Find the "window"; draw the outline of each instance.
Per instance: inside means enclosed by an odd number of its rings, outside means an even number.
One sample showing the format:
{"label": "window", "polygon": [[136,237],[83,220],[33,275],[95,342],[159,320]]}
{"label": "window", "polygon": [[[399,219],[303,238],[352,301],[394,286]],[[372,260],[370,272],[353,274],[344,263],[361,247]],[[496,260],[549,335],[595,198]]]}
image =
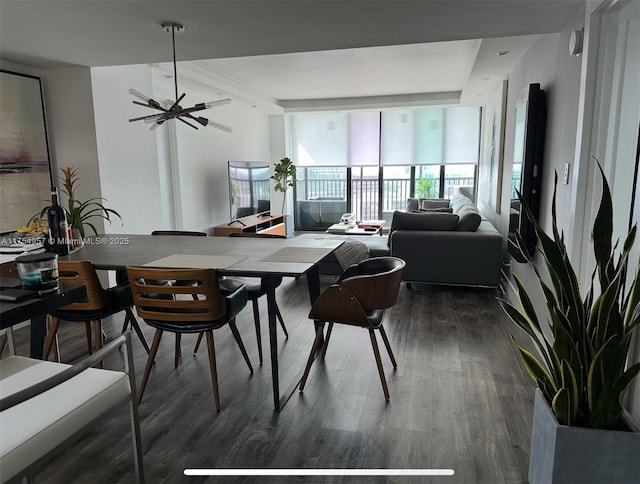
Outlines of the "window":
{"label": "window", "polygon": [[300,230],[323,229],[338,221],[343,212],[354,212],[357,219],[391,219],[393,211],[405,209],[407,197],[434,198],[447,198],[460,192],[474,200],[480,137],[480,107],[455,107],[396,108],[395,110],[292,114],[292,157],[298,168],[298,182],[296,186],[296,228]]}

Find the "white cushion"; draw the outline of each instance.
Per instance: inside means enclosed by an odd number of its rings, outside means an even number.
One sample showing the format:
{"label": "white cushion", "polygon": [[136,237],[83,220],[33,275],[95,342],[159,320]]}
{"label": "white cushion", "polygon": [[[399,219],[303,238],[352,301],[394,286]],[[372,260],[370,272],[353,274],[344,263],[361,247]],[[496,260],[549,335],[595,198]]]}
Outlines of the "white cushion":
{"label": "white cushion", "polygon": [[[0,481],[6,481],[45,455],[110,408],[128,398],[131,392],[128,377],[125,372],[90,368],[50,390],[0,413]],[[5,397],[65,370],[69,365],[15,356],[0,360],[0,397]]]}

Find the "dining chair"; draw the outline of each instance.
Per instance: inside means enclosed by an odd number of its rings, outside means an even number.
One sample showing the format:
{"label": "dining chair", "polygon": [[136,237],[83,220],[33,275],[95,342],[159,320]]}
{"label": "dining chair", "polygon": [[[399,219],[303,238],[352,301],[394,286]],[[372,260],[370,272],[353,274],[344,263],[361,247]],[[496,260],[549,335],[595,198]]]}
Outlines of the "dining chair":
{"label": "dining chair", "polygon": [[[37,471],[50,452],[58,449],[63,442],[85,429],[106,412],[125,401],[129,403],[132,444],[137,482],[144,482],[144,467],[137,404],[135,397],[136,390],[130,332],[126,331],[102,348],[73,366],[59,363],[16,356],[11,356],[0,361],[0,426],[2,433],[0,440],[0,483],[24,475],[23,482],[33,482],[33,472]],[[120,353],[123,358],[124,371],[90,368],[112,353]],[[92,427],[91,438],[101,438],[101,432]],[[72,461],[75,456],[69,455],[64,459]],[[97,465],[112,465],[108,461]],[[124,346],[125,352],[119,351]]]}
{"label": "dining chair", "polygon": [[102,319],[120,312],[125,311],[125,317],[122,329],[123,334],[131,326],[139,338],[146,352],[149,353],[150,349],[135,316],[132,311],[133,301],[129,285],[122,284],[106,289],[102,287],[93,263],[89,261],[66,261],[58,260],[59,279],[61,283],[86,285],[87,297],[84,301],[76,302],[50,312],[51,323],[47,333],[43,355],[44,360],[48,359],[55,340],[61,320],[72,322],[84,322],[89,354],[93,352],[92,335],[92,325],[96,349],[102,348]]}
{"label": "dining chair", "polygon": [[316,336],[298,389],[303,392],[312,364],[324,339],[321,357],[324,361],[329,343],[334,323],[344,324],[361,327],[368,330],[385,398],[389,401],[389,394],[375,333],[375,329],[380,332],[394,369],[398,367],[387,336],[382,324],[385,309],[392,307],[396,303],[402,276],[402,270],[406,264],[402,259],[391,257],[379,257],[367,259],[348,268],[336,283],[324,290],[312,305],[309,317],[317,321],[329,323],[326,337],[323,336],[323,324],[317,324]]}
{"label": "dining chair", "polygon": [[[259,298],[266,295],[267,289],[262,278],[256,277],[246,277],[240,276],[226,277],[225,275],[224,280],[232,280],[240,282],[245,285],[247,291],[248,299],[252,304],[260,366],[263,362],[263,354],[261,334],[261,326],[259,310]],[[239,232],[237,233],[232,233],[228,236],[235,237],[275,238],[286,238],[286,236],[271,234],[264,234],[248,232]],[[286,340],[289,336],[280,310],[276,302],[275,308],[276,316],[285,335]],[[194,348],[194,355],[198,351],[202,338],[202,334],[200,334]],[[276,287],[280,285],[282,281],[281,276],[276,283]]]}
{"label": "dining chair", "polygon": [[[166,331],[178,334],[187,333],[204,333],[206,337],[216,410],[220,412],[220,403],[213,331],[228,324],[251,374],[253,369],[235,323],[235,317],[247,303],[247,293],[243,284],[232,281],[219,281],[216,269],[169,269],[138,267],[126,267],[135,306],[139,316],[149,325],[156,329],[138,397],[138,402],[141,402],[160,343],[162,335]],[[194,283],[185,284],[186,280]]]}
{"label": "dining chair", "polygon": [[[196,231],[168,230],[154,230],[150,235],[157,236],[188,236],[205,237],[208,235],[206,232]],[[175,333],[175,339],[174,362],[174,367],[177,368],[181,354],[181,333]],[[181,284],[191,285],[195,281],[182,281]],[[202,337],[202,333],[198,338],[198,345]],[[197,295],[193,294],[192,298],[197,299]]]}

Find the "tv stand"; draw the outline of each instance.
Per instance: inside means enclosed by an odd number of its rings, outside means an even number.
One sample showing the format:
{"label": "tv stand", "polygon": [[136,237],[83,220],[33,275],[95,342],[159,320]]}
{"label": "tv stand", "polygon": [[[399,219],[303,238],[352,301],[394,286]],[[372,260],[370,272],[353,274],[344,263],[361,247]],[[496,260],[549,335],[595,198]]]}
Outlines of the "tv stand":
{"label": "tv stand", "polygon": [[277,215],[261,216],[251,215],[233,221],[227,224],[217,226],[213,227],[213,236],[229,236],[229,234],[241,232],[270,234],[286,236],[285,215]]}

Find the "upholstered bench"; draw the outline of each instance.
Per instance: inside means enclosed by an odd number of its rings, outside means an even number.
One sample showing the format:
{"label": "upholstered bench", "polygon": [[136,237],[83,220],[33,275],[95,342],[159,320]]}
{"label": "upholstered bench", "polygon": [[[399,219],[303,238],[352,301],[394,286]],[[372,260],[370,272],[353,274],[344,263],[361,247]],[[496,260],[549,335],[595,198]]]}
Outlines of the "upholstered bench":
{"label": "upholstered bench", "polygon": [[132,429],[137,481],[144,481],[142,458],[133,375],[133,368],[129,367],[128,372],[89,368],[107,354],[115,351],[126,344],[128,353],[124,353],[127,367],[132,364],[130,335],[128,331],[96,353],[74,366],[22,357],[13,356],[0,360],[0,393],[1,399],[0,426],[0,482],[4,482],[15,476],[29,472],[29,467],[114,406],[128,400],[131,407]]}

